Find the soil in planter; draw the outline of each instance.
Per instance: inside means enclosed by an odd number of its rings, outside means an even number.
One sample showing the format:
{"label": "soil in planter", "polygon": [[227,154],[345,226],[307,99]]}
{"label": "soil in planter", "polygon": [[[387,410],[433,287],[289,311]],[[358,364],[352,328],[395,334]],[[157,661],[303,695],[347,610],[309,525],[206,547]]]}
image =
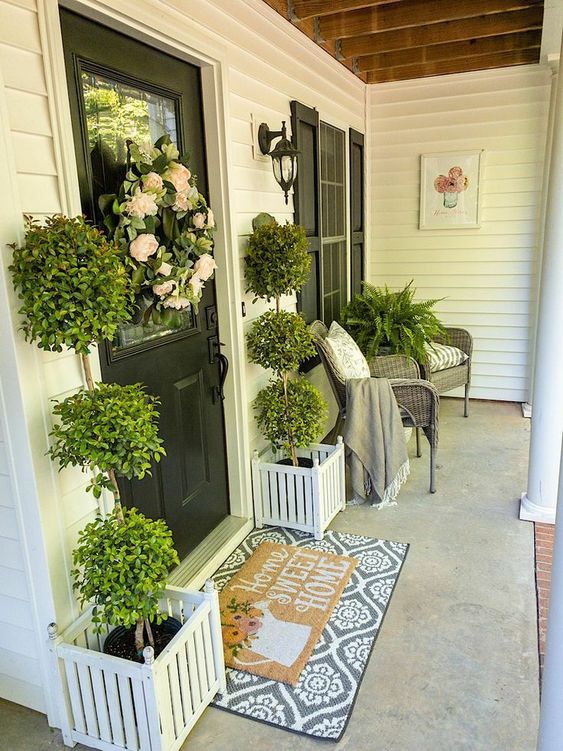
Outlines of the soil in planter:
{"label": "soil in planter", "polygon": [[[111,631],[105,641],[103,651],[107,654],[123,658],[129,660],[144,663],[144,659],[142,654],[138,655],[135,645],[135,627],[127,628],[120,626]],[[154,645],[155,657],[159,655],[183,625],[176,619],[170,617],[159,625],[151,623],[151,627],[155,643]],[[146,629],[145,627],[144,634],[145,646],[149,645]]]}
{"label": "soil in planter", "polygon": [[[299,467],[309,468],[313,468],[313,462],[311,459],[304,457],[298,457]],[[277,461],[276,464],[283,465],[292,465],[292,460],[288,458]]]}

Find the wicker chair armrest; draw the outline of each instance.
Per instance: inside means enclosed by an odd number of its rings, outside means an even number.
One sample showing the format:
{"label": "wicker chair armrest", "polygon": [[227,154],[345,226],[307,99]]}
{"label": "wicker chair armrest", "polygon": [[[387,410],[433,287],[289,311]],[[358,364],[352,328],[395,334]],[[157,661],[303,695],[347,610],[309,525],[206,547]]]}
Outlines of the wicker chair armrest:
{"label": "wicker chair armrest", "polygon": [[402,355],[394,354],[396,355],[388,355],[376,356],[368,360],[371,377],[393,379],[395,378],[420,379],[420,370],[416,361],[409,357]]}
{"label": "wicker chair armrest", "polygon": [[416,380],[399,380],[391,381],[391,386],[398,404],[409,412],[413,419],[413,425],[425,428],[425,432],[432,445],[437,445],[439,407],[440,399],[436,388],[429,382],[422,379]]}
{"label": "wicker chair armrest", "polygon": [[473,347],[473,337],[467,330],[455,327],[445,327],[450,338],[444,338],[436,337],[436,341],[439,343],[449,344],[461,350],[471,358]]}

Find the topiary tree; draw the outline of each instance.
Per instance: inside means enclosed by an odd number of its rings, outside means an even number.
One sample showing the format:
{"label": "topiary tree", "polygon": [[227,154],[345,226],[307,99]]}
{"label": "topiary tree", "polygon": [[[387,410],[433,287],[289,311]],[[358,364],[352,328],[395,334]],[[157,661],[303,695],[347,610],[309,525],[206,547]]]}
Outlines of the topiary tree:
{"label": "topiary tree", "polygon": [[273,371],[275,375],[267,387],[261,390],[254,404],[258,424],[274,447],[283,450],[289,455],[294,466],[298,466],[297,448],[307,446],[319,436],[326,413],[326,406],[319,393],[306,379],[291,377],[301,362],[315,353],[312,336],[303,317],[297,313],[281,310],[281,296],[299,291],[306,281],[310,272],[310,260],[305,230],[297,225],[280,225],[269,215],[260,214],[249,239],[248,253],[245,262],[247,290],[269,301],[275,299],[275,308],[256,318],[247,337],[248,353],[250,361]]}
{"label": "topiary tree", "polygon": [[11,270],[15,287],[22,302],[23,328],[26,339],[33,341],[42,349],[61,351],[64,346],[71,348],[81,357],[87,387],[56,403],[53,412],[56,419],[49,454],[59,467],[76,466],[95,471],[88,487],[98,499],[105,487],[114,494],[114,510],[106,517],[98,516],[81,534],[74,556],[75,567],[73,574],[82,603],[95,599],[94,624],[100,624],[102,618],[112,625],[136,625],[136,643],[138,650],[143,648],[143,622],[147,623],[149,642],[154,645],[149,619],[156,618],[157,624],[166,616],[158,614],[158,600],[163,588],[168,570],[178,560],[166,522],[149,520],[134,509],[122,509],[117,477],[142,478],[165,452],[158,434],[158,399],[147,394],[141,384],[129,385],[94,383],[88,357],[92,345],[99,340],[114,338],[119,324],[132,318],[134,290],[119,247],[81,217],[52,216],[41,226],[28,219],[24,245],[14,248]]}
{"label": "topiary tree", "polygon": [[151,622],[159,624],[168,617],[159,611],[159,599],[163,596],[169,569],[180,561],[174,548],[171,533],[163,520],[150,520],[134,508],[128,508],[120,516],[116,510],[105,518],[99,516],[82,530],[73,554],[73,562],[76,568],[72,571],[81,604],[94,603],[92,622],[96,631],[101,631],[104,623],[115,626],[135,627],[135,646],[139,657],[144,649],[144,627],[146,627],[149,643],[155,648]]}

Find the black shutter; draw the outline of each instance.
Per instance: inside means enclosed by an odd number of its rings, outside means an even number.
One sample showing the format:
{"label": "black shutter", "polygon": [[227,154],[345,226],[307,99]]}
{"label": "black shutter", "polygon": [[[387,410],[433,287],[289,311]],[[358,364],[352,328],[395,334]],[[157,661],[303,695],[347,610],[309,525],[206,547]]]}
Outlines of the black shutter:
{"label": "black shutter", "polygon": [[350,206],[351,256],[351,291],[352,295],[360,293],[365,271],[364,245],[365,241],[364,232],[365,228],[364,183],[364,135],[350,128]]}
{"label": "black shutter", "polygon": [[296,101],[291,101],[292,142],[299,151],[297,177],[294,187],[294,201],[295,223],[304,226],[309,242],[309,251],[311,255],[311,277],[298,296],[298,310],[302,312],[308,324],[316,319],[322,319],[321,302],[322,298],[321,253],[321,227],[319,133],[319,115],[317,111]]}

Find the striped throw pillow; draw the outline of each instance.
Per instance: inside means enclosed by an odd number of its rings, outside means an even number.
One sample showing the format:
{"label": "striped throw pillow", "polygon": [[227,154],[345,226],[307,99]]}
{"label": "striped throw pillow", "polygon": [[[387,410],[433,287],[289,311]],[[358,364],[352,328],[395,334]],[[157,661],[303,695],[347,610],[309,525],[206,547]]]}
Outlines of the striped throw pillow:
{"label": "striped throw pillow", "polygon": [[461,350],[453,346],[440,344],[435,342],[425,343],[425,349],[427,354],[429,367],[431,372],[436,372],[457,366],[464,363],[468,359],[468,355]]}

